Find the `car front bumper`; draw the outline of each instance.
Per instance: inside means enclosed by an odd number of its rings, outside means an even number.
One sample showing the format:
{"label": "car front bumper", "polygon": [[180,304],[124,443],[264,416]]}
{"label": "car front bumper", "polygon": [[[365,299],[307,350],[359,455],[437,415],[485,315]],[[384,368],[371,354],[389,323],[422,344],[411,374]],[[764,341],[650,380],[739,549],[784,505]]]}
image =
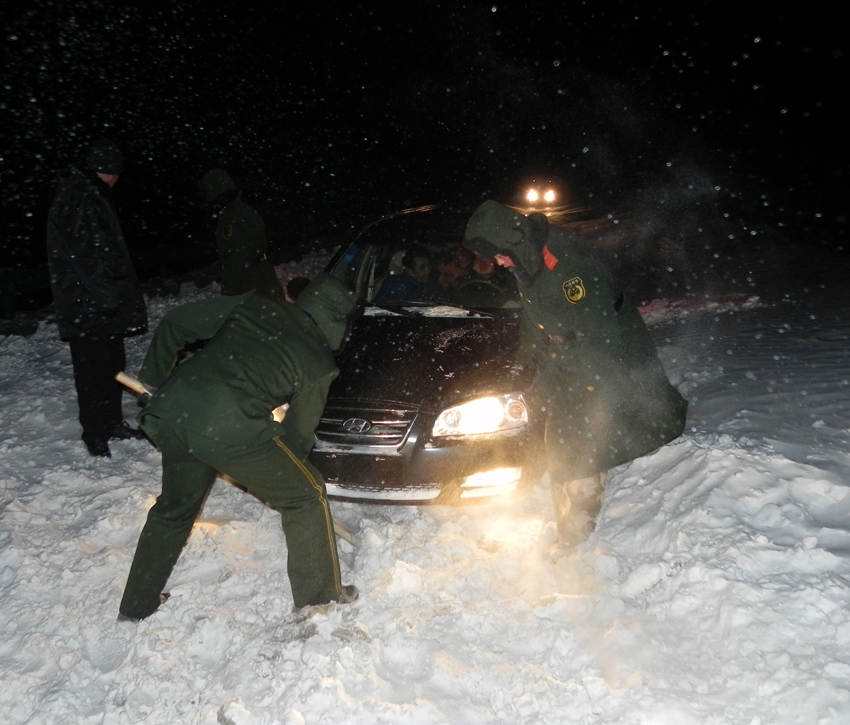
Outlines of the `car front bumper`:
{"label": "car front bumper", "polygon": [[532,487],[543,473],[543,459],[539,445],[541,438],[532,428],[523,431],[472,440],[462,439],[419,444],[412,436],[396,450],[381,450],[375,447],[318,446],[311,455],[311,460],[322,473],[330,496],[341,500],[388,502],[415,504],[457,504],[477,501]]}

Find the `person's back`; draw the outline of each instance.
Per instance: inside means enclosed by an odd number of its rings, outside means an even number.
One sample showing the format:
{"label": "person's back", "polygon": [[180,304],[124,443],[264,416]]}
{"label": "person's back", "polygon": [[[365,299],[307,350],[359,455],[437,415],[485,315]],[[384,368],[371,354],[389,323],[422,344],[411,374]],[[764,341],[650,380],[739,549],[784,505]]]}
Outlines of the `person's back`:
{"label": "person's back", "polygon": [[[270,439],[279,432],[270,424],[269,411],[290,401],[298,388],[326,387],[336,374],[336,366],[327,342],[309,315],[297,306],[258,292],[229,297],[233,304],[221,311],[227,318],[206,346],[179,366],[162,384],[159,393],[145,408],[145,414],[180,421],[181,426],[213,440],[225,441],[231,445],[251,445]],[[169,319],[169,325],[180,322],[190,325],[195,309],[208,315],[209,301],[185,306]],[[157,354],[156,339],[140,375],[142,380],[156,386],[163,372],[153,369]]]}

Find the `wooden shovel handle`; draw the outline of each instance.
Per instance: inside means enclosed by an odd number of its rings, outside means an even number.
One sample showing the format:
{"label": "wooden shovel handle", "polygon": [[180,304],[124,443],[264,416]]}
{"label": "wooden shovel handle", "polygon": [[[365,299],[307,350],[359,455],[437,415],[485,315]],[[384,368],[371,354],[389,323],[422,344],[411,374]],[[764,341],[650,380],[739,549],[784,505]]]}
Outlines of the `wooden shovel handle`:
{"label": "wooden shovel handle", "polygon": [[119,372],[114,376],[117,381],[138,394],[151,394],[140,381],[130,376],[123,372]]}

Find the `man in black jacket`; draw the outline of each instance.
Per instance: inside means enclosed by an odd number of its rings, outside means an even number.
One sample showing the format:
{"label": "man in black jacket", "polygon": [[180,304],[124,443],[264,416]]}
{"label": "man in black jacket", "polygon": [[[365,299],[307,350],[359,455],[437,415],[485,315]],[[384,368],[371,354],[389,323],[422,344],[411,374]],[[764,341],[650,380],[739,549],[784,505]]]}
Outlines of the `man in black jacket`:
{"label": "man in black jacket", "polygon": [[88,157],[89,173],[76,172],[60,182],[48,214],[47,248],[56,319],[61,337],[69,342],[79,406],[79,419],[83,429],[82,438],[92,456],[111,457],[108,440],[144,437],[141,432],[128,426],[122,414],[122,389],[113,376],[125,368],[124,336],[145,332],[148,325],[145,303],[133,269],[110,193],[122,170],[123,159],[119,148],[108,141],[98,141],[91,146]]}

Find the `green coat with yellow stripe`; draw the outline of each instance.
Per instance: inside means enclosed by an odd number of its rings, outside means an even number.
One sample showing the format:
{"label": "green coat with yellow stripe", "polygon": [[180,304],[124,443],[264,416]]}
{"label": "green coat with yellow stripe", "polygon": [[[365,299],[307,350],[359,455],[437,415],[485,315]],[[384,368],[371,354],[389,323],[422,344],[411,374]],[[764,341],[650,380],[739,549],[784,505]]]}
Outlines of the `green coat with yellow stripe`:
{"label": "green coat with yellow stripe", "polygon": [[[257,446],[279,436],[305,456],[313,446],[313,433],[321,416],[329,386],[338,373],[332,350],[341,343],[348,317],[356,304],[353,295],[335,280],[323,274],[304,290],[296,305],[258,292],[191,303],[170,311],[158,328],[138,377],[157,391],[140,416],[140,424],[150,414],[212,440],[235,446]],[[175,369],[180,351],[192,342],[210,339],[210,343]],[[273,421],[271,411],[286,403],[290,406],[282,423]]]}
{"label": "green coat with yellow stripe", "polygon": [[569,231],[551,226],[543,215],[527,217],[496,202],[485,202],[471,218],[466,235],[468,240],[482,239],[514,260],[524,314],[524,341],[540,369],[536,406],[547,418],[546,440],[551,472],[561,481],[584,478],[642,456],[679,436],[684,428],[687,403],[669,381],[657,357],[657,350],[637,309],[623,293],[606,260],[593,245]]}
{"label": "green coat with yellow stripe", "polygon": [[[143,383],[158,388],[140,416],[140,425],[163,452],[162,492],[147,515],[120,606],[121,614],[138,620],[151,615],[160,606],[162,593],[217,473],[225,473],[280,513],[288,550],[287,569],[296,608],[340,599],[342,588],[331,513],[321,475],[307,460],[330,383],[338,373],[332,354],[340,345],[356,301],[352,292],[329,275],[320,275],[300,294],[297,306],[258,292],[189,304],[169,311],[158,327],[140,373]],[[177,366],[178,356],[188,343],[209,339],[205,347]],[[282,422],[276,422],[271,412],[285,403],[290,406]]]}

